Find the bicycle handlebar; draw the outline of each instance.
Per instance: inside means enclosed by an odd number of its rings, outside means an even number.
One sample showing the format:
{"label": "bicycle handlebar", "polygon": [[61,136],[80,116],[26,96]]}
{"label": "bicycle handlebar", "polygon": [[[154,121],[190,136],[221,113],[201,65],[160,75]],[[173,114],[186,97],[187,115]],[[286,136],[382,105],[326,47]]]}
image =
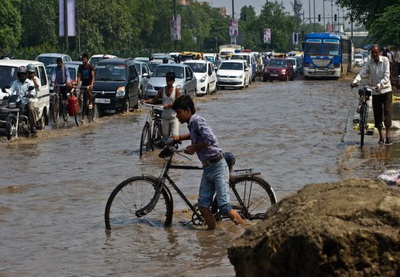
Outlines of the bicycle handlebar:
{"label": "bicycle handlebar", "polygon": [[163,109],[163,106],[152,104],[144,103],[140,103],[143,105],[158,109]]}

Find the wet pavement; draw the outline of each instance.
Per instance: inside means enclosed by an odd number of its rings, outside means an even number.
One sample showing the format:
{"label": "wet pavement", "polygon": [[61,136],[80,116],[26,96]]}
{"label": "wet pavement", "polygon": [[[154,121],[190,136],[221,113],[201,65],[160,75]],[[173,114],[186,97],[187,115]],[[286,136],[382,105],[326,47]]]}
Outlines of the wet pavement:
{"label": "wet pavement", "polygon": [[[156,152],[147,154],[140,160],[138,152],[141,130],[148,112],[144,110],[122,115],[107,116],[77,128],[71,118],[68,124],[59,123],[55,126],[49,126],[34,139],[25,138],[7,142],[5,138],[0,138],[1,167],[0,194],[0,248],[0,276],[234,276],[234,270],[227,257],[226,247],[246,229],[225,221],[215,231],[205,231],[190,225],[183,225],[179,222],[191,215],[179,197],[174,195],[175,211],[172,228],[161,228],[144,225],[124,227],[107,233],[104,226],[104,208],[109,195],[116,185],[128,177],[143,174],[157,175],[163,163]],[[366,146],[361,150],[358,144],[359,137],[352,124],[357,102],[356,92],[351,92],[348,80],[296,80],[292,82],[254,82],[250,88],[242,90],[223,90],[196,100],[198,111],[214,129],[224,149],[237,155],[235,168],[253,168],[261,173],[273,187],[279,200],[311,183],[337,182],[347,178],[374,178],[385,170],[399,168],[399,141],[396,130],[393,135],[395,143],[391,146],[377,145],[378,134],[366,137]],[[172,176],[191,201],[195,202],[201,171],[172,171]],[[195,156],[183,161],[192,164],[199,164]],[[394,110],[398,116],[399,104],[394,102]],[[181,133],[187,132],[187,126],[181,125]]]}

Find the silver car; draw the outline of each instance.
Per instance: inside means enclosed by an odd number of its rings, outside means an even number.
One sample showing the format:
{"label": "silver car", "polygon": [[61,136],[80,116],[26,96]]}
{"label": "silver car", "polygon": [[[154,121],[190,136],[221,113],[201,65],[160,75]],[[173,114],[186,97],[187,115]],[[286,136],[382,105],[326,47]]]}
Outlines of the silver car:
{"label": "silver car", "polygon": [[138,72],[139,82],[139,94],[140,98],[143,98],[143,94],[144,90],[146,87],[151,74],[151,71],[147,63],[142,61],[136,60],[134,60],[135,68],[136,66],[136,71]]}
{"label": "silver car", "polygon": [[143,95],[145,99],[151,98],[155,96],[160,88],[166,87],[166,74],[169,72],[175,72],[175,81],[174,86],[180,89],[181,95],[189,94],[193,99],[196,95],[197,80],[192,70],[188,65],[180,64],[159,64],[149,79],[145,90]]}

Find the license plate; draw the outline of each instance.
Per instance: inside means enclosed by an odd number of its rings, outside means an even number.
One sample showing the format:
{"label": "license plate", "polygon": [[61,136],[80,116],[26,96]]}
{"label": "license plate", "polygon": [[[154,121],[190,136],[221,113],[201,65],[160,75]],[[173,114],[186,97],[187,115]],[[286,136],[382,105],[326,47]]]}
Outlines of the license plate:
{"label": "license plate", "polygon": [[270,76],[274,77],[278,77],[278,74],[270,74]]}
{"label": "license plate", "polygon": [[107,99],[101,98],[95,98],[95,103],[110,104],[111,100],[110,102],[110,99],[105,98]]}

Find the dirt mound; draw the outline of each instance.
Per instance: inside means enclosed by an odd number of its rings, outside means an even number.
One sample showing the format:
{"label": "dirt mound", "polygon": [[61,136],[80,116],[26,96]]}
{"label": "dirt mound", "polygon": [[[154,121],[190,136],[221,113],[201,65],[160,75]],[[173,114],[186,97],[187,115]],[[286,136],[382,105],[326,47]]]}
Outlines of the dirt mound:
{"label": "dirt mound", "polygon": [[400,276],[400,191],[389,187],[385,184],[377,181],[355,179],[338,183],[316,184],[308,185],[297,193],[284,199],[270,209],[266,220],[248,229],[228,250],[229,259],[234,266],[237,276]]}

